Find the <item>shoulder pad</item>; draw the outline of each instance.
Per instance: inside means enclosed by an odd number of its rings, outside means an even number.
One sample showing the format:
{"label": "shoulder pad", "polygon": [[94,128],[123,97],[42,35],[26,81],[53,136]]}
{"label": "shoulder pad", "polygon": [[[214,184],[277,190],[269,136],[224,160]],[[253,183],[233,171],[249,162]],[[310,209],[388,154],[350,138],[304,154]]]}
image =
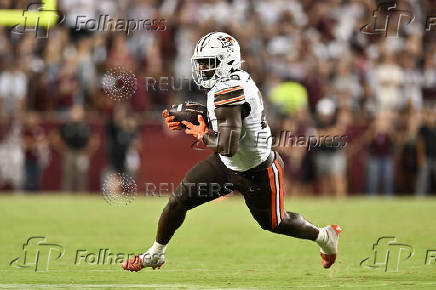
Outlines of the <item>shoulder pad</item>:
{"label": "shoulder pad", "polygon": [[250,80],[251,79],[250,75],[246,72],[242,70],[237,70],[232,73],[229,78],[233,80],[237,80],[241,82],[246,82]]}

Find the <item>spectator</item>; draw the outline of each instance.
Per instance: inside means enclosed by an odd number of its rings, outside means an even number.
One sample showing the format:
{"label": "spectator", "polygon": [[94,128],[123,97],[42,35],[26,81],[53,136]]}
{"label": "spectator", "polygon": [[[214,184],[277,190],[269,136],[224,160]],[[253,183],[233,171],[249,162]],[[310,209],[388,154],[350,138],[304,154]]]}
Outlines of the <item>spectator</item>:
{"label": "spectator", "polygon": [[78,50],[77,54],[78,60],[77,74],[80,85],[80,95],[84,98],[89,97],[90,93],[94,89],[95,75],[95,65],[92,58],[91,52],[91,48],[92,39],[87,37],[83,37],[85,38],[81,38],[78,44]]}
{"label": "spectator", "polygon": [[0,189],[21,189],[23,186],[24,175],[23,164],[24,159],[22,146],[17,146],[17,144],[21,144],[22,136],[21,124],[18,122],[14,122],[8,129],[4,128],[4,124],[0,124],[0,133],[4,133],[4,135],[0,137],[1,140],[0,145]]}
{"label": "spectator", "polygon": [[10,70],[5,71],[0,74],[0,116],[7,119],[12,120],[17,118],[25,107],[25,103],[27,91],[27,78],[25,73],[21,70],[20,65],[10,63]]}
{"label": "spectator", "polygon": [[24,182],[23,189],[27,191],[35,191],[40,189],[40,183],[43,169],[48,163],[48,143],[43,129],[39,125],[38,115],[34,112],[27,112],[25,117],[22,135],[22,143],[24,150]]}
{"label": "spectator", "polygon": [[411,106],[417,109],[421,109],[423,100],[422,91],[423,78],[422,73],[417,67],[417,61],[414,56],[406,53],[404,58],[403,56],[403,60],[404,72],[403,70],[404,78],[403,90],[402,103],[403,107]]}
{"label": "spectator", "polygon": [[57,88],[58,90],[57,95],[56,110],[60,112],[66,112],[70,111],[73,104],[78,103],[79,84],[76,72],[77,64],[72,60],[71,60],[62,65],[57,82]]}
{"label": "spectator", "polygon": [[334,194],[339,197],[345,196],[347,184],[346,179],[346,159],[340,139],[344,135],[346,128],[346,121],[344,112],[337,110],[334,101],[330,99],[322,99],[317,105],[318,120],[317,129],[318,138],[320,143],[315,152],[315,160],[317,176],[320,187],[320,191],[322,195]]}
{"label": "spectator", "polygon": [[298,117],[287,117],[282,120],[281,126],[282,130],[280,134],[284,133],[289,135],[283,135],[276,134],[279,140],[276,143],[280,142],[283,147],[273,148],[279,151],[283,159],[285,165],[284,180],[287,191],[290,195],[298,195],[309,196],[313,195],[313,185],[316,178],[313,157],[313,152],[308,143],[309,138],[314,135],[314,128],[311,126],[308,112],[304,110],[300,112]]}
{"label": "spectator", "polygon": [[426,56],[424,61],[423,72],[423,99],[430,100],[436,100],[436,60],[433,53]]}
{"label": "spectator", "polygon": [[[53,133],[53,143],[57,149],[61,156],[62,162],[62,190],[67,191],[72,191],[75,189],[82,192],[89,190],[88,185],[90,157],[98,147],[99,142],[98,137],[94,132],[94,135],[91,128],[86,122],[83,107],[79,105],[76,105],[71,108],[70,115],[71,119],[60,126],[57,131]],[[75,184],[77,188],[73,188]]]}
{"label": "spectator", "polygon": [[396,62],[394,58],[393,53],[387,51],[384,56],[380,58],[381,63],[376,66],[374,73],[376,84],[375,92],[376,94],[377,108],[384,111],[390,111],[388,110],[398,109],[401,103],[401,92],[400,87],[403,81],[403,72],[400,66]]}
{"label": "spectator", "polygon": [[427,110],[423,126],[420,128],[418,136],[418,144],[417,148],[419,169],[417,184],[416,189],[416,194],[422,196],[428,194],[429,189],[430,185],[430,177],[433,176],[436,178],[436,112],[436,106],[433,106],[433,108]]}
{"label": "spectator", "polygon": [[419,111],[413,109],[411,104],[403,114],[399,130],[404,133],[398,136],[399,142],[401,146],[399,160],[399,171],[397,175],[397,192],[408,194],[415,192],[417,171],[418,167],[417,160],[417,135],[419,128]]}
{"label": "spectator", "polygon": [[119,106],[114,110],[114,114],[107,124],[107,135],[108,139],[107,141],[110,164],[110,168],[112,171],[125,173],[130,166],[127,166],[127,155],[132,147],[137,142],[138,134],[138,130],[135,119],[127,114],[127,110],[125,106]]}
{"label": "spectator", "polygon": [[393,129],[391,126],[393,118],[387,111],[377,112],[375,121],[366,133],[366,139],[369,149],[369,158],[367,172],[367,181],[368,193],[373,196],[379,192],[379,183],[381,179],[383,187],[381,192],[388,196],[393,195],[393,173],[394,169],[393,162],[393,153],[395,141],[395,137]]}

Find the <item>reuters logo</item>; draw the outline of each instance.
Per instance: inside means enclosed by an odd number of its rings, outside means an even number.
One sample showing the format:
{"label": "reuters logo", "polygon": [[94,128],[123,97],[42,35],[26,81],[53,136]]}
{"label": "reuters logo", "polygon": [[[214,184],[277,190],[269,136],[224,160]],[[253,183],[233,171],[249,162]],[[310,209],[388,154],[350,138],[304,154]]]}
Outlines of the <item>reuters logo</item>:
{"label": "reuters logo", "polygon": [[108,204],[112,206],[125,206],[132,202],[135,199],[137,191],[137,186],[135,180],[130,176],[124,173],[114,173],[107,176],[103,184],[102,191],[103,197]]}
{"label": "reuters logo", "polygon": [[102,78],[102,86],[104,93],[114,101],[121,102],[125,101],[135,94],[137,86],[137,81],[135,75],[131,72],[124,69],[120,67],[116,67],[107,71]]}

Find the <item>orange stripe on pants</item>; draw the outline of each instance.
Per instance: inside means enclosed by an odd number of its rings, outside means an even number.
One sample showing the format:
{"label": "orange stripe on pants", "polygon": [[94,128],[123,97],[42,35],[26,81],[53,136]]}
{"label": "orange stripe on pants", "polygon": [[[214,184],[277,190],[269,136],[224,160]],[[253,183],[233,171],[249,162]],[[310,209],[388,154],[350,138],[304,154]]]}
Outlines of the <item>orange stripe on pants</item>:
{"label": "orange stripe on pants", "polygon": [[272,211],[272,228],[274,228],[277,226],[276,207],[276,191],[275,184],[274,173],[272,167],[269,167],[268,170],[268,175],[270,183],[271,191],[272,208],[271,213]]}
{"label": "orange stripe on pants", "polygon": [[279,173],[280,198],[280,213],[281,219],[284,219],[284,201],[283,184],[283,171],[279,164],[277,160],[275,160],[275,163],[278,169]]}

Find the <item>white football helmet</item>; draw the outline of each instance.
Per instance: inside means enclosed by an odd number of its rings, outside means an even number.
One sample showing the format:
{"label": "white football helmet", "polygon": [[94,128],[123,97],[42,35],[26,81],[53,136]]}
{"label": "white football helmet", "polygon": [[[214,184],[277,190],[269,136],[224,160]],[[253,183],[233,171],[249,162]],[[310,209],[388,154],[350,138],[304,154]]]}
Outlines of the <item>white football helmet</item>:
{"label": "white football helmet", "polygon": [[196,84],[205,88],[212,88],[218,79],[229,76],[233,70],[240,69],[242,61],[241,62],[240,47],[235,38],[224,32],[211,32],[200,39],[196,45],[191,61],[192,67],[192,76]]}

